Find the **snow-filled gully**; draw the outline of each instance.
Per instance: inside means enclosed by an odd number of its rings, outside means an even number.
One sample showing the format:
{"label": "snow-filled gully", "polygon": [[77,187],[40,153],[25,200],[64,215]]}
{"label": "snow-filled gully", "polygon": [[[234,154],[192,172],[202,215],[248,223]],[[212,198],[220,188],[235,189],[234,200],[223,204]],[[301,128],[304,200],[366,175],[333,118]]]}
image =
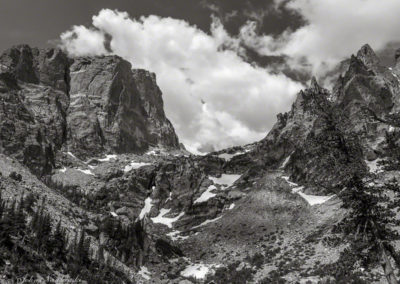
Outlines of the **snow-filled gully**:
{"label": "snow-filled gully", "polygon": [[286,180],[289,185],[292,186],[292,192],[295,193],[299,194],[303,199],[307,201],[307,202],[310,206],[322,204],[334,197],[335,195],[326,196],[308,195],[302,192],[302,191],[304,188],[304,186],[300,186],[297,184],[289,181],[289,177],[285,176],[282,176],[282,178]]}

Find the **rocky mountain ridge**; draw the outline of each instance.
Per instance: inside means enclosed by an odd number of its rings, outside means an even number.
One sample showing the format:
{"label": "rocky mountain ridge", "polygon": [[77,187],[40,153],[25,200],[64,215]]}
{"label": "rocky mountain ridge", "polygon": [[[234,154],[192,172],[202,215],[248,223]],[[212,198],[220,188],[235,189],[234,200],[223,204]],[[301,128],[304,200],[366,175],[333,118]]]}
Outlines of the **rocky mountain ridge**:
{"label": "rocky mountain ridge", "polygon": [[[382,65],[370,46],[366,45],[348,60],[348,67],[338,78],[333,90],[323,89],[314,77],[308,88],[299,92],[291,110],[277,116],[277,122],[264,139],[249,145],[235,147],[201,156],[195,156],[180,150],[178,140],[162,109],[161,92],[155,84],[155,75],[143,70],[131,70],[130,65],[119,57],[84,57],[71,60],[60,51],[37,51],[24,46],[9,50],[0,59],[1,130],[0,135],[1,146],[0,181],[7,199],[14,199],[32,190],[39,198],[50,195],[52,202],[45,210],[61,219],[72,236],[80,229],[90,235],[93,257],[105,263],[107,258],[133,282],[144,283],[307,283],[348,283],[345,277],[364,280],[368,283],[378,283],[383,278],[379,267],[371,271],[343,270],[340,257],[347,244],[333,242],[336,235],[333,229],[348,212],[341,207],[339,194],[353,174],[375,173],[382,182],[394,177],[400,177],[400,172],[382,170],[378,162],[388,158],[387,146],[399,130],[400,125],[395,118],[400,104],[399,56],[395,54],[396,66],[389,68]],[[112,224],[118,229],[133,226],[137,236],[128,247],[107,228]],[[22,173],[19,182],[11,172]],[[31,175],[27,168],[41,179]]]}

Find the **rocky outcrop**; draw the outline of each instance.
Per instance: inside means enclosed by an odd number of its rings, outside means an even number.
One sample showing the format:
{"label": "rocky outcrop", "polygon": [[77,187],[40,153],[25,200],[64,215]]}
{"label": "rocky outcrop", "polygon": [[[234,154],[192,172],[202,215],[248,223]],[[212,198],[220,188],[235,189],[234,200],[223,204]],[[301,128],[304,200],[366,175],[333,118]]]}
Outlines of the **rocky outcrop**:
{"label": "rocky outcrop", "polygon": [[295,147],[300,145],[304,142],[311,130],[316,119],[326,105],[329,104],[328,100],[329,92],[318,85],[315,78],[313,78],[309,87],[303,91],[299,92],[296,99],[289,112],[282,114],[278,114],[278,121],[265,138],[258,143],[255,151],[257,156],[262,158],[264,164],[269,166],[276,165],[290,155],[295,149]]}
{"label": "rocky outcrop", "polygon": [[107,57],[83,58],[76,58],[70,69],[70,98],[71,102],[67,113],[68,135],[67,143],[69,150],[82,157],[94,156],[105,151],[118,153],[135,152],[143,152],[151,146],[164,146],[174,148],[179,148],[179,141],[169,120],[165,117],[161,93],[155,82],[155,76],[144,70],[131,70],[131,66],[128,62],[117,56],[105,56]]}
{"label": "rocky outcrop", "polygon": [[117,56],[70,58],[60,49],[44,49],[31,48],[25,44],[6,50],[0,57],[0,90],[2,98],[0,102],[1,130],[0,151],[15,158],[24,163],[36,174],[41,176],[49,173],[55,164],[54,158],[56,152],[62,149],[73,153],[80,158],[86,158],[107,153],[141,153],[154,146],[176,149],[180,148],[179,142],[172,125],[165,116],[161,92],[156,83],[155,75],[143,70],[132,70],[130,63]]}
{"label": "rocky outcrop", "polygon": [[339,76],[331,92],[319,86],[315,78],[311,80],[309,87],[299,93],[289,112],[278,115],[276,124],[264,139],[256,143],[253,149],[225,163],[224,167],[235,168],[231,163],[237,164],[238,160],[248,162],[241,168],[266,168],[271,169],[284,168],[292,178],[297,181],[331,188],[340,183],[355,172],[364,172],[368,170],[364,160],[375,160],[382,152],[386,132],[388,132],[391,124],[390,116],[399,111],[400,103],[400,80],[395,68],[384,67],[375,53],[369,45],[365,45],[347,61],[346,68]]}
{"label": "rocky outcrop", "polygon": [[32,49],[24,44],[7,50],[0,58],[1,74],[2,109],[1,113],[1,151],[18,159],[28,165],[35,174],[39,175],[48,174],[54,163],[54,151],[60,148],[65,139],[66,113],[69,104],[68,91],[68,71],[69,61],[65,54],[55,49],[44,50]]}

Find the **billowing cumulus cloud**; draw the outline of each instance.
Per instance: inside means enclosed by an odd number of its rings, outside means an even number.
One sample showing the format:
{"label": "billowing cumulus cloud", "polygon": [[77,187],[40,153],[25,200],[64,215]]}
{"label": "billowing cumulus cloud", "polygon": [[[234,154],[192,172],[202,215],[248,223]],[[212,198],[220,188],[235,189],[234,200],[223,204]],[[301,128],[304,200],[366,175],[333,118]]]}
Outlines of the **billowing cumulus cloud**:
{"label": "billowing cumulus cloud", "polygon": [[[229,146],[248,143],[262,138],[275,122],[276,113],[288,110],[297,92],[302,86],[281,74],[274,74],[269,70],[258,67],[245,61],[239,38],[234,38],[229,35],[218,20],[214,19],[210,35],[182,20],[152,16],[131,19],[127,13],[105,9],[93,18],[92,27],[75,26],[61,35],[62,45],[71,55],[107,54],[110,47],[112,52],[130,61],[134,68],[143,68],[156,73],[158,83],[164,95],[166,113],[174,125],[182,142],[191,150],[201,149],[205,150],[218,149]],[[108,49],[103,46],[107,38],[107,43]]]}
{"label": "billowing cumulus cloud", "polygon": [[269,35],[255,35],[255,24],[251,21],[241,29],[241,38],[247,45],[263,55],[285,55],[291,58],[290,63],[292,67],[302,68],[314,73],[320,73],[327,70],[344,58],[357,51],[363,44],[368,43],[376,50],[382,49],[391,42],[400,40],[400,16],[400,1],[396,0],[290,0],[275,0],[277,9],[283,7],[301,15],[307,23],[294,31],[288,30],[276,38]]}

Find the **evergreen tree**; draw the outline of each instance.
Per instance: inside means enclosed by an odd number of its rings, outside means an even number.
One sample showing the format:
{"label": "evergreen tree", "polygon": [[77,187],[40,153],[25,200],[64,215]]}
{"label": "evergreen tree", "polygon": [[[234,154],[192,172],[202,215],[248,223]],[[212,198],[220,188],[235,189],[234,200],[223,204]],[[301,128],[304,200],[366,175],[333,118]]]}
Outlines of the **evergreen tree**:
{"label": "evergreen tree", "polygon": [[0,246],[5,246],[9,248],[11,248],[13,245],[11,238],[11,234],[12,236],[14,233],[13,220],[11,219],[10,218],[8,214],[3,213],[3,215],[1,219],[0,220]]}
{"label": "evergreen tree", "polygon": [[77,244],[76,249],[76,253],[78,262],[82,265],[86,266],[88,265],[90,261],[89,256],[89,243],[90,245],[88,238],[87,240],[85,236],[85,232],[82,228],[81,231],[81,233],[79,241]]}
{"label": "evergreen tree", "polygon": [[26,222],[25,215],[23,210],[24,208],[24,198],[25,197],[21,196],[20,201],[15,211],[15,216],[14,223],[15,229],[19,235],[23,236],[24,234],[25,236]]}
{"label": "evergreen tree", "polygon": [[61,220],[60,220],[57,225],[51,239],[51,248],[50,248],[54,256],[58,259],[59,259],[63,260],[65,257],[66,239],[64,230],[62,230],[61,225]]}
{"label": "evergreen tree", "polygon": [[5,203],[2,198],[2,192],[0,187],[0,221],[1,219],[3,216],[3,215],[5,208]]}
{"label": "evergreen tree", "polygon": [[34,213],[33,212],[33,206],[36,200],[36,199],[33,193],[29,193],[26,197],[24,201],[24,209],[30,214]]}
{"label": "evergreen tree", "polygon": [[377,186],[373,182],[364,180],[358,176],[354,176],[348,183],[345,189],[340,196],[343,202],[343,208],[351,210],[345,219],[339,224],[350,242],[352,250],[356,257],[366,267],[373,265],[380,261],[389,284],[398,283],[390,259],[390,255],[396,260],[396,254],[392,245],[392,241],[400,239],[399,234],[392,227],[399,224],[395,213],[392,209],[394,204],[399,199],[391,200],[386,196],[389,190],[398,195],[398,184],[394,181],[383,186]]}

